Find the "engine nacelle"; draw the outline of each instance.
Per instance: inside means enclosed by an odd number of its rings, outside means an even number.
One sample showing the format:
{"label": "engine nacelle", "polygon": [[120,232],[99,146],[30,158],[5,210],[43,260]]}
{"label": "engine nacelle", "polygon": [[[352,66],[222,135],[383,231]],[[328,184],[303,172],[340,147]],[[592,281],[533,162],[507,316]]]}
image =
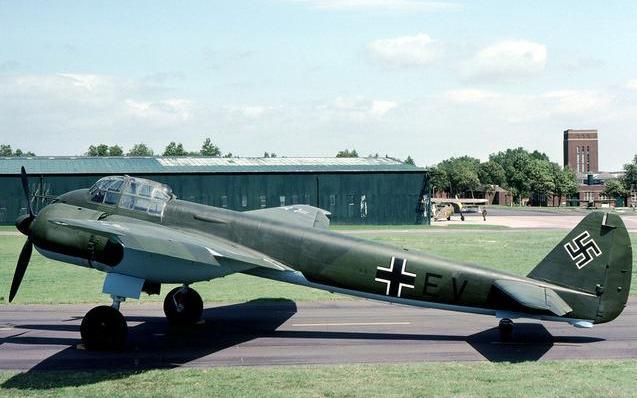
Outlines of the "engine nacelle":
{"label": "engine nacelle", "polygon": [[73,261],[77,264],[93,267],[94,261],[111,267],[117,266],[123,259],[124,249],[121,243],[113,239],[49,222],[54,219],[77,219],[98,220],[104,218],[107,214],[102,212],[59,203],[54,203],[44,208],[38,215],[32,226],[32,233],[31,237],[36,247],[44,251],[83,260],[79,262]]}

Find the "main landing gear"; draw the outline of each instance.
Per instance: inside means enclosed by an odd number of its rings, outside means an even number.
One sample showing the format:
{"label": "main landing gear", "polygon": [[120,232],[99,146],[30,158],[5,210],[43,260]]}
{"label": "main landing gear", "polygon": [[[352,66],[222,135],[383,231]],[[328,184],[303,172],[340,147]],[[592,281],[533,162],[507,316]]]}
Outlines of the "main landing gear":
{"label": "main landing gear", "polygon": [[185,285],[184,286],[176,288],[170,291],[166,297],[163,306],[165,314],[169,322],[176,325],[187,325],[197,323],[201,318],[203,307],[203,303],[199,294],[193,289]]}
{"label": "main landing gear", "polygon": [[[105,305],[93,308],[83,318],[80,329],[81,336],[84,347],[91,350],[120,350],[125,347],[127,336],[127,325],[124,317],[119,310],[120,304],[126,298],[112,295],[113,303],[110,307]],[[163,309],[168,320],[171,324],[186,325],[197,323],[201,318],[203,310],[203,303],[199,294],[195,290],[185,285],[169,292],[164,301]]]}
{"label": "main landing gear", "polygon": [[125,320],[119,309],[119,305],[125,298],[113,296],[113,306],[99,306],[92,309],[85,315],[82,321],[80,329],[81,337],[84,345],[87,349],[96,350],[120,350],[125,346],[127,335],[127,325]]}
{"label": "main landing gear", "polygon": [[499,327],[500,341],[505,342],[507,342],[511,340],[513,331],[513,325],[514,325],[512,320],[507,318],[502,318],[499,323]]}

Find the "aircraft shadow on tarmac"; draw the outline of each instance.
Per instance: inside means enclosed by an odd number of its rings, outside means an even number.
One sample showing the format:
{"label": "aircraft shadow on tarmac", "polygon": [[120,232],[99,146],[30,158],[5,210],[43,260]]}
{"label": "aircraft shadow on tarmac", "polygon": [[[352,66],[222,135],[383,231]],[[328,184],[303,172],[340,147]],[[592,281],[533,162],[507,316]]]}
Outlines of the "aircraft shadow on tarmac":
{"label": "aircraft shadow on tarmac", "polygon": [[[552,336],[543,325],[535,323],[516,323],[512,341],[500,344],[497,327],[468,336],[361,332],[304,331],[276,330],[297,312],[296,304],[290,300],[259,299],[244,303],[205,309],[203,315],[204,323],[194,326],[181,328],[171,327],[163,317],[127,317],[128,323],[141,322],[140,324],[129,328],[129,342],[126,350],[122,352],[94,352],[76,349],[79,340],[75,338],[31,337],[23,333],[2,339],[2,343],[42,345],[66,345],[71,346],[47,358],[26,372],[15,375],[1,385],[5,388],[42,389],[98,383],[104,380],[124,378],[144,370],[174,368],[222,350],[260,337],[283,338],[334,339],[437,341],[465,341],[489,361],[498,362],[518,362],[539,360],[555,343],[589,343],[603,340],[596,338]],[[79,332],[79,324],[65,325],[16,325],[16,329]],[[74,373],[71,377],[48,378],[37,375],[43,370],[75,370],[99,372]]]}

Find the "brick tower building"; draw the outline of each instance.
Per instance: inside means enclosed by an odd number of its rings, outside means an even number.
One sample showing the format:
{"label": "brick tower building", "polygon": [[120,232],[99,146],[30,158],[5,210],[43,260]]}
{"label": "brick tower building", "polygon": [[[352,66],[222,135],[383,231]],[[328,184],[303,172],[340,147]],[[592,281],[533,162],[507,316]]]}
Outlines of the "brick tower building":
{"label": "brick tower building", "polygon": [[588,174],[595,174],[599,172],[598,153],[598,132],[596,129],[592,130],[579,130],[569,129],[564,132],[563,151],[564,149],[564,166],[568,166],[571,170],[575,171],[579,178]]}

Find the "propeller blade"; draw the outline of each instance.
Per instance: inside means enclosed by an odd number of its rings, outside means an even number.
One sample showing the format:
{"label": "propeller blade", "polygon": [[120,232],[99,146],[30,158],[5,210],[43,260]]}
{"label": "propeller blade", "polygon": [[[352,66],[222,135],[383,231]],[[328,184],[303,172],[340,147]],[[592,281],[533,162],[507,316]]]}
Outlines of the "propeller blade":
{"label": "propeller blade", "polygon": [[21,168],[21,180],[23,188],[27,201],[27,206],[28,212],[31,217],[34,217],[34,214],[31,203],[31,197],[29,187],[29,183],[27,174],[25,169],[23,165]]}
{"label": "propeller blade", "polygon": [[20,285],[31,257],[33,246],[31,240],[28,238],[24,245],[20,254],[14,275],[10,291],[9,302],[13,302],[12,301],[16,294]]}

